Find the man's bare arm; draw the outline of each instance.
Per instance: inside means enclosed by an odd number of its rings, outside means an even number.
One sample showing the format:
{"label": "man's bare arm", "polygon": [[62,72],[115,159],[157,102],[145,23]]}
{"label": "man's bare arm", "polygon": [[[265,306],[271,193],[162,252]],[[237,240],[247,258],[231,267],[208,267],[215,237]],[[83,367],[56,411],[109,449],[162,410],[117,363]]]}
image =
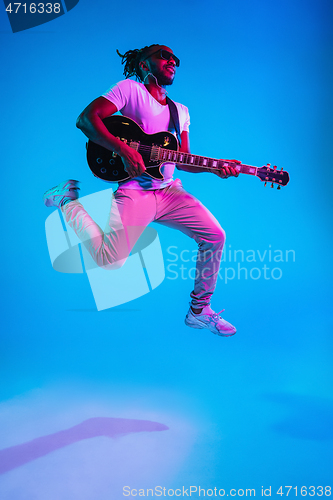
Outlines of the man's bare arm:
{"label": "man's bare arm", "polygon": [[107,117],[117,112],[117,107],[107,99],[103,97],[98,97],[87,106],[77,118],[76,125],[90,140],[112,151],[114,151],[121,157],[127,172],[131,177],[141,175],[146,169],[142,157],[139,153],[111,134],[107,129],[102,120]]}

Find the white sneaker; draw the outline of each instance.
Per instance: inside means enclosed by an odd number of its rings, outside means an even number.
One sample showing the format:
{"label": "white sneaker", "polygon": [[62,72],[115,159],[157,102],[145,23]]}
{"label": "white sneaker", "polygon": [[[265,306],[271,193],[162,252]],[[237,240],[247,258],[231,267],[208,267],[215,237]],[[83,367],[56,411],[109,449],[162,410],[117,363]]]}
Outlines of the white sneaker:
{"label": "white sneaker", "polygon": [[44,204],[48,207],[55,207],[59,208],[66,203],[70,201],[76,200],[79,196],[78,192],[80,189],[78,186],[79,181],[73,180],[71,179],[61,183],[45,192],[43,196]]}
{"label": "white sneaker", "polygon": [[228,322],[223,319],[218,315],[225,310],[223,310],[218,313],[214,312],[209,305],[203,308],[200,314],[194,314],[191,308],[191,306],[188,312],[185,319],[185,324],[193,328],[200,329],[205,328],[220,336],[233,336],[236,332],[236,328]]}

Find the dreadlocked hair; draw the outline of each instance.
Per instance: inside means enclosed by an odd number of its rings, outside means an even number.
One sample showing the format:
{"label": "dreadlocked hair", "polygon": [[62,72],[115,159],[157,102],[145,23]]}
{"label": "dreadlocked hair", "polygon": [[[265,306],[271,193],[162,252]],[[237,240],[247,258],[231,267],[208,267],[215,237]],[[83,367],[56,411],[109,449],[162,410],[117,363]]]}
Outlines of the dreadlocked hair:
{"label": "dreadlocked hair", "polygon": [[116,52],[122,59],[121,63],[125,65],[123,73],[126,79],[130,77],[135,76],[137,80],[143,81],[140,75],[140,71],[139,64],[142,60],[145,54],[150,48],[154,47],[158,47],[158,44],[153,44],[140,49],[136,49],[127,51],[123,56],[117,49]]}

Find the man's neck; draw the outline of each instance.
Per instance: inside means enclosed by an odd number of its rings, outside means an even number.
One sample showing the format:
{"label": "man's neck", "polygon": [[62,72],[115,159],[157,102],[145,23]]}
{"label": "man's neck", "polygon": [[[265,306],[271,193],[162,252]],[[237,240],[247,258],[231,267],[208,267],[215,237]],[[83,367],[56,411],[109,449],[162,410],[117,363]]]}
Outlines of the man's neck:
{"label": "man's neck", "polygon": [[145,86],[150,94],[162,105],[166,105],[166,96],[167,92],[164,87],[159,86],[155,83],[146,83]]}

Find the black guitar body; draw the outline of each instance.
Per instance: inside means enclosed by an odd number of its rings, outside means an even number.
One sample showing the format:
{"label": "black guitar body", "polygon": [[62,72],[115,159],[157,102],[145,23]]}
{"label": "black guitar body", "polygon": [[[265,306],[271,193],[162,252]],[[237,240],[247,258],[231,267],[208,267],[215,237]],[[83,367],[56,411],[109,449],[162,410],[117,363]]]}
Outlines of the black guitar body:
{"label": "black guitar body", "polygon": [[[147,134],[132,119],[118,115],[113,115],[104,119],[103,122],[110,133],[125,142],[131,147],[137,150],[142,156],[147,170],[147,174],[156,179],[164,179],[160,171],[160,166],[163,162],[157,158],[154,147],[177,151],[178,147],[178,142],[174,135],[169,132],[161,132],[154,134]],[[88,164],[93,174],[100,179],[111,182],[118,182],[126,180],[130,178],[125,170],[121,157],[117,154],[89,140],[87,144],[87,158]]]}

